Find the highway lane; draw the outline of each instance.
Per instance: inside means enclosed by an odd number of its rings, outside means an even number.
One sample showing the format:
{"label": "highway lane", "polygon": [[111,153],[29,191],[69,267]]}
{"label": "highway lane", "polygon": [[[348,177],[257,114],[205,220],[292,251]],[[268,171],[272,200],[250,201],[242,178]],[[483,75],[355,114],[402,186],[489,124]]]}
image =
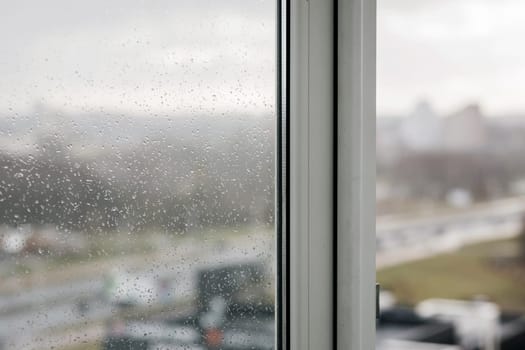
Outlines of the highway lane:
{"label": "highway lane", "polygon": [[451,225],[456,226],[465,224],[496,221],[507,218],[520,219],[521,215],[525,212],[525,198],[517,198],[504,199],[476,205],[475,207],[459,210],[453,210],[441,211],[423,214],[387,215],[378,217],[376,231],[378,237],[382,237],[387,234],[395,233],[409,229],[419,230],[436,229],[447,227]]}
{"label": "highway lane", "polygon": [[471,210],[455,213],[438,215],[431,217],[410,219],[406,217],[399,218],[389,217],[382,220],[378,218],[376,238],[376,264],[378,268],[387,267],[452,251],[466,245],[492,240],[515,237],[521,232],[523,216],[525,212],[525,199],[511,199],[492,202]]}
{"label": "highway lane", "polygon": [[35,289],[29,288],[19,293],[8,295],[1,295],[0,300],[0,316],[32,307],[39,307],[42,305],[68,301],[76,301],[82,299],[91,298],[102,290],[103,284],[103,279],[87,279],[83,280],[68,281],[59,285],[43,286]]}

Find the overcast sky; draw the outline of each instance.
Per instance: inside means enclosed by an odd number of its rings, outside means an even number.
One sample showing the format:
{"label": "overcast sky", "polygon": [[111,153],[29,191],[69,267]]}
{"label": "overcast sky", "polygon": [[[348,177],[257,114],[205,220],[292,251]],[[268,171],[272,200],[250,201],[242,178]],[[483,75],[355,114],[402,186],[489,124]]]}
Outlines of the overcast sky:
{"label": "overcast sky", "polygon": [[468,102],[479,102],[487,114],[521,113],[525,111],[525,1],[521,0],[378,0],[378,96],[377,105],[379,114],[403,114],[412,108],[416,100],[423,98],[430,100],[441,113],[448,113]]}
{"label": "overcast sky", "polygon": [[95,0],[83,1],[61,0],[20,0],[4,4],[0,13],[0,111],[30,111],[35,104],[46,105],[64,111],[119,111],[146,114],[160,114],[247,113],[273,111],[275,96],[275,33],[274,2],[270,0],[221,0]]}
{"label": "overcast sky", "polygon": [[[37,103],[68,111],[117,110],[155,114],[255,112],[273,112],[275,103],[275,0],[98,0],[83,1],[61,0],[20,0],[4,4],[0,13],[0,112],[30,111]],[[479,102],[488,114],[498,114],[525,111],[525,47],[522,43],[525,32],[525,0],[378,0],[378,114],[406,114],[419,99],[427,98],[442,112],[447,113],[466,103]]]}

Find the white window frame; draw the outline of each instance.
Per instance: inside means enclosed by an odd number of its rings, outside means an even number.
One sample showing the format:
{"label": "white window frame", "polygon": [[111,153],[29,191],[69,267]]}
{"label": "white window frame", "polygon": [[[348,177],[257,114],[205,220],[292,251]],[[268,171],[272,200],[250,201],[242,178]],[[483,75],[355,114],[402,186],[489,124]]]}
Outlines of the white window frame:
{"label": "white window frame", "polygon": [[282,0],[283,12],[288,24],[288,34],[283,42],[288,71],[283,80],[287,87],[284,91],[284,113],[288,119],[283,134],[288,137],[283,158],[285,172],[288,179],[283,186],[285,190],[282,225],[283,246],[289,249],[287,258],[283,259],[283,299],[282,348],[297,350],[315,349],[364,350],[375,348],[375,92],[375,0]]}

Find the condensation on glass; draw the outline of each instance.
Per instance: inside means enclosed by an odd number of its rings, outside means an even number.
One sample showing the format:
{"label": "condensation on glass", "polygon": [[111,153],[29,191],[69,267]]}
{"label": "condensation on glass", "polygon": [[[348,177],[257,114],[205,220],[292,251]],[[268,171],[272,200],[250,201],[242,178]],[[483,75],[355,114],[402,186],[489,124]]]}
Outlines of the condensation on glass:
{"label": "condensation on glass", "polygon": [[276,92],[276,4],[274,0],[102,1],[24,0],[3,4],[0,17],[0,349],[272,349],[274,345],[275,262],[274,223]]}

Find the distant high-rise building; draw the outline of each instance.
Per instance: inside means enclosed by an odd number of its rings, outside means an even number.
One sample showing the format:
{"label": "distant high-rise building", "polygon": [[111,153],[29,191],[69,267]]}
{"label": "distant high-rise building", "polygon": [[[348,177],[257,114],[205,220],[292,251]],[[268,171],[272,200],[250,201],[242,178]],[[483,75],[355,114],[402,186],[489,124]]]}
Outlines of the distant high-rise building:
{"label": "distant high-rise building", "polygon": [[430,104],[426,101],[421,101],[416,106],[412,113],[404,120],[401,126],[400,133],[402,144],[407,149],[415,151],[426,151],[438,149],[442,147],[443,131],[442,121],[436,114]]}
{"label": "distant high-rise building", "polygon": [[444,143],[445,149],[449,151],[466,152],[478,150],[485,146],[487,139],[487,128],[486,121],[478,104],[471,104],[446,118],[444,124]]}

